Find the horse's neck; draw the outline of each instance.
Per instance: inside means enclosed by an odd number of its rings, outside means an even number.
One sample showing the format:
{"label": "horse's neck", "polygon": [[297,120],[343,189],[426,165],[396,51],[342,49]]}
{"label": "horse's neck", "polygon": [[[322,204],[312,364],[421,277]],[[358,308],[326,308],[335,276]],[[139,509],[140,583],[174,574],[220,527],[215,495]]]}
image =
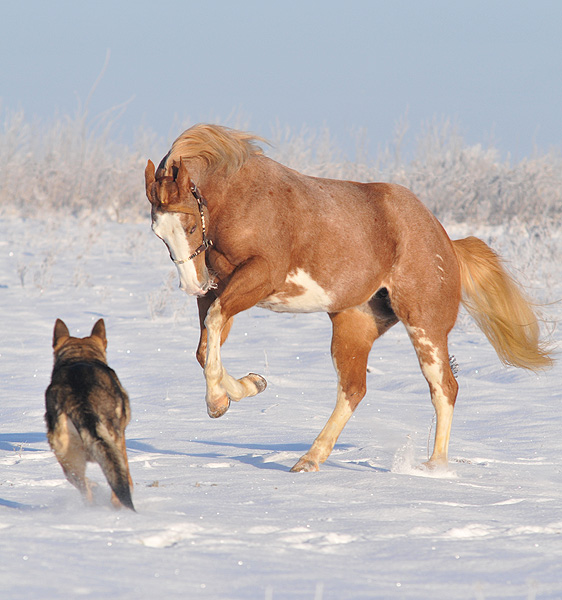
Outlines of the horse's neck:
{"label": "horse's neck", "polygon": [[209,204],[209,207],[217,207],[222,203],[223,199],[227,197],[229,188],[233,181],[238,174],[227,176],[222,169],[209,170],[204,168],[199,170],[197,177],[193,176],[192,180],[199,188],[201,192]]}
{"label": "horse's neck", "polygon": [[190,179],[196,186],[201,187],[203,186],[206,178],[207,171],[205,162],[199,158],[191,158],[189,159],[183,159],[189,175]]}
{"label": "horse's neck", "polygon": [[236,187],[243,179],[247,183],[252,181],[255,185],[259,185],[263,173],[260,168],[256,168],[256,164],[261,164],[257,161],[263,161],[264,156],[251,157],[237,172],[229,173],[227,167],[222,167],[208,168],[207,164],[201,159],[191,159],[188,169],[192,182],[196,184],[206,199],[209,204],[209,208],[219,208],[223,201],[228,200],[232,186]]}

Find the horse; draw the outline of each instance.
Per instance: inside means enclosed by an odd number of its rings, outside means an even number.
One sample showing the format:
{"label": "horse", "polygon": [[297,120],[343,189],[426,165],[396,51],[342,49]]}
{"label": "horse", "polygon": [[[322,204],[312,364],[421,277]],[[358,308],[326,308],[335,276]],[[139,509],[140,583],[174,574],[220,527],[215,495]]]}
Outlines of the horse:
{"label": "horse", "polygon": [[306,176],[267,157],[260,146],[265,140],[249,133],[216,125],[198,124],[181,133],[157,167],[149,159],[145,171],[146,194],[151,205],[152,231],[165,242],[179,275],[180,289],[197,298],[201,331],[196,356],[205,373],[207,414],[214,419],[223,415],[233,402],[261,393],[266,387],[266,379],[254,372],[238,379],[230,375],[221,361],[221,346],[226,341],[234,316],[255,306],[278,312],[327,312],[332,324],[331,353],[338,379],[335,407],[324,428],[290,471],[317,471],[330,454],[342,430],[366,392],[367,359],[374,341],[399,321],[405,326],[429,389],[437,420],[433,451],[423,468],[447,467],[450,432],[458,386],[450,364],[447,336],[454,326],[461,301],[483,331],[503,363],[532,370],[547,368],[553,361],[540,337],[538,322],[532,306],[497,255],[486,243],[474,237],[451,241],[441,223],[409,189],[393,183],[363,183]]}

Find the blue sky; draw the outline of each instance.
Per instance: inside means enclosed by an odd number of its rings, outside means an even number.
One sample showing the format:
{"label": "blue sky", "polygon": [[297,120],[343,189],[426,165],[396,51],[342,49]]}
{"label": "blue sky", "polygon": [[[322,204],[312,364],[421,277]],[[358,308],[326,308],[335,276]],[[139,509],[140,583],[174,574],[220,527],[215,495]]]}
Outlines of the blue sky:
{"label": "blue sky", "polygon": [[21,2],[0,0],[3,28],[0,38],[0,99],[3,110],[23,109],[28,118],[52,119],[56,115],[73,114],[84,103],[110,52],[109,63],[88,107],[92,116],[127,101],[125,113],[118,121],[116,132],[128,139],[143,125],[170,142],[185,122],[218,120],[230,125],[240,124],[268,138],[276,123],[299,130],[303,125],[315,130],[326,126],[344,148],[353,138],[353,132],[364,128],[372,151],[392,140],[396,123],[406,116],[413,140],[426,120],[448,118],[457,124],[467,143],[491,145],[519,160],[537,149],[562,148],[562,2],[558,0],[342,0],[186,0],[110,0],[32,0]]}

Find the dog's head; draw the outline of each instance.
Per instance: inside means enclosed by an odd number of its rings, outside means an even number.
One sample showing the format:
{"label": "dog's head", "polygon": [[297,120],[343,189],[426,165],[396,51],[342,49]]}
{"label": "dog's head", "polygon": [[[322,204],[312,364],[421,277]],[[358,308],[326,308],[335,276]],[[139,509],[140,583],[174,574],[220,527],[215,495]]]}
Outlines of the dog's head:
{"label": "dog's head", "polygon": [[64,360],[73,358],[94,359],[107,363],[106,353],[107,341],[104,320],[100,319],[96,322],[91,332],[90,336],[82,338],[71,337],[68,328],[61,319],[57,319],[55,324],[53,336],[53,345],[55,360]]}

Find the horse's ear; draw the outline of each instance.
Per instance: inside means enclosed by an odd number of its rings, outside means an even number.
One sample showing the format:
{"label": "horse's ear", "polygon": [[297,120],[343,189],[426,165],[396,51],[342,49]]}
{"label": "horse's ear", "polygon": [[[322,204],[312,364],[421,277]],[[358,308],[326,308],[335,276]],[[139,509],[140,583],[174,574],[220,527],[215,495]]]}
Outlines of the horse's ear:
{"label": "horse's ear", "polygon": [[146,194],[148,199],[152,204],[156,204],[157,201],[153,193],[153,185],[155,181],[155,167],[151,160],[149,160],[145,169],[145,178]]}
{"label": "horse's ear", "polygon": [[180,157],[180,161],[176,181],[178,188],[179,193],[181,198],[189,194],[191,186],[191,181],[186,167],[181,158]]}

